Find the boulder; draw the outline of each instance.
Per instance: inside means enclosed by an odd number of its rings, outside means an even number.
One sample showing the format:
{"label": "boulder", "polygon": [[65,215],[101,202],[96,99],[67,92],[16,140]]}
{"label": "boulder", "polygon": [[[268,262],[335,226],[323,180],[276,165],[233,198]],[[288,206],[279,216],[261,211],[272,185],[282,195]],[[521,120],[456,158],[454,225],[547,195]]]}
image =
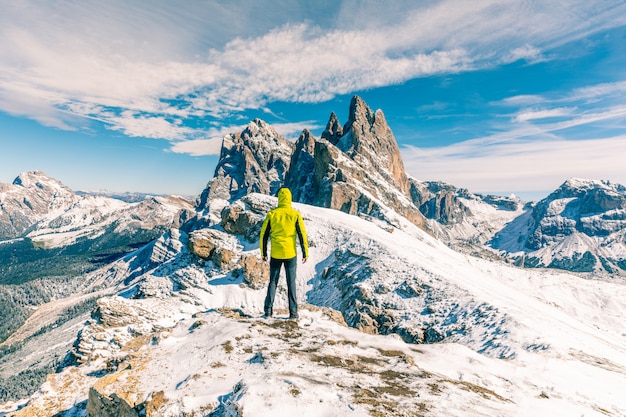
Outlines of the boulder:
{"label": "boulder", "polygon": [[257,255],[242,255],[239,261],[239,266],[241,267],[241,271],[244,280],[249,287],[255,289],[259,289],[264,287],[266,282],[269,280],[269,265],[261,260]]}

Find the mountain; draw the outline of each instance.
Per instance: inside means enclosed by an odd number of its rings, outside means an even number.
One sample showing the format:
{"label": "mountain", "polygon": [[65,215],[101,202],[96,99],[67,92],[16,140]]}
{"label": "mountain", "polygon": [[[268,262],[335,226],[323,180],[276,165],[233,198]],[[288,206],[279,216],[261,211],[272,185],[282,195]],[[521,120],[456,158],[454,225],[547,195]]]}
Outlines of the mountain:
{"label": "mountain", "polygon": [[[45,262],[38,265],[42,276],[16,286],[1,285],[0,301],[36,295],[38,301],[12,306],[21,324],[0,347],[0,402],[0,416],[253,416],[322,415],[449,416],[536,415],[625,415],[626,357],[623,324],[626,290],[623,280],[587,279],[596,275],[512,266],[527,261],[512,242],[545,241],[551,251],[568,236],[563,225],[575,218],[598,239],[619,232],[623,187],[603,182],[571,180],[543,202],[526,204],[514,197],[482,196],[446,183],[413,179],[405,173],[397,144],[381,110],[373,111],[359,98],[354,97],[344,126],[333,112],[320,139],[305,129],[295,143],[283,138],[265,122],[255,119],[241,132],[225,136],[217,169],[192,210],[186,201],[155,199],[132,205],[95,196],[78,198],[66,207],[34,219],[23,235],[0,243],[0,249],[14,245],[5,259],[23,259],[16,249],[61,255],[84,246],[92,256],[102,235],[108,251],[83,270],[57,277]],[[274,320],[261,319],[268,269],[258,254],[258,236],[262,219],[277,203],[274,193],[285,184],[291,188],[309,235],[310,259],[298,267],[297,289],[302,311],[300,321],[288,321],[284,283],[279,284]],[[145,225],[156,237],[119,248],[135,234],[125,233]],[[552,221],[562,232],[553,235]]]}
{"label": "mountain", "polygon": [[351,101],[348,122],[339,130],[336,115],[332,114],[324,134],[318,139],[306,130],[294,144],[281,137],[268,125],[258,119],[250,123],[243,132],[227,136],[223,142],[220,159],[213,178],[202,193],[199,206],[206,208],[209,201],[217,198],[232,201],[252,191],[274,195],[282,185],[291,186],[294,201],[336,209],[352,214],[360,214],[378,218],[392,225],[398,225],[400,216],[423,228],[428,228],[425,218],[411,199],[411,185],[405,172],[397,143],[381,110],[372,111],[362,99],[355,96]]}
{"label": "mountain", "polygon": [[[257,229],[266,212],[277,204],[275,198],[257,193],[229,203],[219,224],[187,232],[175,228],[145,247],[85,276],[85,281],[105,284],[115,292],[97,299],[92,313],[28,340],[22,349],[44,349],[68,334],[77,335],[62,366],[19,411],[12,411],[12,416],[88,415],[93,416],[288,416],[296,412],[308,415],[430,415],[477,416],[533,414],[555,416],[611,414],[619,415],[626,411],[626,400],[620,395],[626,379],[626,348],[623,339],[622,313],[626,305],[626,286],[619,284],[582,278],[557,271],[526,270],[457,253],[408,221],[391,234],[384,224],[326,208],[298,204],[311,238],[310,262],[299,265],[297,285],[302,304],[300,321],[288,321],[284,282],[279,286],[275,319],[261,319],[265,288],[253,279],[264,280],[257,246],[237,229],[247,223]],[[35,358],[16,351],[2,357],[1,367],[28,366]],[[48,318],[63,308],[55,302],[43,307]]]}
{"label": "mountain", "polygon": [[219,162],[216,167],[215,174],[201,195],[197,205],[201,208],[206,208],[209,201],[217,199],[227,200],[240,198],[252,192],[258,192],[268,194],[275,194],[283,183],[285,175],[289,168],[291,156],[294,147],[293,143],[280,136],[270,125],[259,119],[255,119],[241,132],[228,135],[223,139]]}
{"label": "mountain", "polygon": [[492,239],[495,233],[501,230],[504,226],[529,210],[530,206],[513,196],[508,197],[474,194],[464,189],[439,181],[419,181],[411,179],[414,186],[414,200],[418,203],[420,210],[428,220],[430,228],[438,239],[446,243],[456,250],[489,258],[500,257],[495,251],[484,245]]}
{"label": "mountain", "polygon": [[61,211],[73,204],[77,198],[71,190],[58,181],[48,177],[42,171],[32,171],[20,175],[10,184],[0,184],[0,240],[15,238],[23,234],[34,224],[48,214]]}
{"label": "mountain", "polygon": [[591,272],[597,274],[624,274],[626,270],[626,187],[606,181],[597,181],[572,178],[568,180],[547,197],[536,204],[532,210],[514,220],[496,234],[490,244],[493,248],[505,251],[522,259],[523,265],[529,267],[540,267],[557,268],[580,272]]}
{"label": "mountain", "polygon": [[0,341],[4,341],[22,325],[36,307],[52,300],[93,291],[84,285],[82,275],[109,263],[159,237],[171,227],[180,227],[190,217],[196,214],[191,202],[179,197],[152,197],[136,203],[128,203],[112,198],[76,194],[60,182],[37,170],[19,175],[12,184],[0,184],[0,230],[4,231],[0,242],[0,309],[2,313],[0,323]]}
{"label": "mountain", "polygon": [[[333,111],[320,138],[305,129],[294,144],[281,137],[272,127],[257,119],[250,123],[242,132],[229,135],[223,141],[220,160],[216,168],[214,177],[203,192],[199,204],[202,209],[207,209],[209,200],[216,206],[216,198],[231,202],[253,191],[274,195],[281,186],[290,187],[295,201],[317,206],[336,209],[352,214],[376,218],[392,227],[399,227],[403,218],[426,230],[454,247],[471,252],[485,252],[483,245],[507,222],[520,215],[524,206],[521,201],[505,197],[479,196],[445,183],[417,181],[406,174],[397,142],[381,110],[373,111],[360,97],[354,96],[350,104],[347,122],[343,126]],[[490,256],[500,256],[494,251],[489,251]]]}

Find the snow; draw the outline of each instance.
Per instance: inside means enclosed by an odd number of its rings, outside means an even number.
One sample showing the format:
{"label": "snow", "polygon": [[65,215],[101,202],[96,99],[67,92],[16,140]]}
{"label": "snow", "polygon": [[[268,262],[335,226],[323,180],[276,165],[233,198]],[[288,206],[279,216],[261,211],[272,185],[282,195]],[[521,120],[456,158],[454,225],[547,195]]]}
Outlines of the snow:
{"label": "snow", "polygon": [[[467,416],[587,416],[626,415],[626,305],[626,286],[623,281],[594,280],[552,270],[527,270],[458,253],[422,231],[405,224],[393,230],[370,221],[333,210],[294,204],[302,212],[311,243],[309,262],[298,265],[298,294],[302,304],[299,322],[284,320],[287,306],[283,279],[276,299],[277,318],[266,321],[260,318],[265,289],[253,290],[232,274],[213,274],[210,266],[191,262],[184,243],[185,232],[171,232],[152,245],[159,262],[129,284],[133,286],[149,275],[151,280],[168,279],[185,287],[166,296],[122,301],[140,314],[141,324],[102,330],[102,346],[119,336],[130,340],[137,329],[152,328],[151,339],[129,355],[135,365],[121,371],[118,387],[136,378],[134,395],[143,402],[161,392],[167,400],[159,415],[207,415],[215,407],[221,407],[222,415],[271,416],[335,416],[401,415],[385,408],[387,403],[398,409],[426,415]],[[336,267],[337,251],[351,251],[376,272],[370,276],[359,276],[359,263],[354,263],[354,284],[368,290],[377,304],[391,307],[398,317],[398,325],[423,325],[428,318],[419,297],[400,297],[397,291],[375,292],[376,287],[396,288],[404,282],[427,283],[434,295],[445,295],[431,304],[439,310],[430,315],[473,325],[444,344],[408,345],[397,335],[370,335],[329,320],[327,307],[340,307],[338,287],[323,276],[326,269]],[[72,378],[74,390],[59,392],[49,380],[29,405],[45,404],[45,399],[54,397],[79,416],[84,410],[71,408],[85,400],[98,372],[112,356],[58,373],[55,379]],[[118,271],[132,267],[134,258],[129,257],[117,265]],[[275,203],[272,197],[253,195],[254,201]],[[258,249],[249,249],[246,253],[258,253]],[[307,306],[304,301],[323,307]]]}

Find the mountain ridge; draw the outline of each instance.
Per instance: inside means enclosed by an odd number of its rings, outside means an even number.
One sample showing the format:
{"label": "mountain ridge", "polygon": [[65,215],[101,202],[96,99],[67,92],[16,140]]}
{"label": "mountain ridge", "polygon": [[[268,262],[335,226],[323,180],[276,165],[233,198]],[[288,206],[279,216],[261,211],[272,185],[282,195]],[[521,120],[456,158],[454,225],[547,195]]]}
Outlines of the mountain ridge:
{"label": "mountain ridge", "polygon": [[[371,221],[334,210],[296,203],[307,225],[312,249],[310,261],[299,267],[297,287],[304,300],[300,322],[286,321],[286,300],[279,296],[276,301],[277,319],[267,321],[260,318],[265,290],[247,281],[256,265],[247,261],[258,258],[258,247],[239,231],[231,235],[235,240],[224,239],[224,226],[245,217],[253,228],[276,203],[276,198],[254,193],[231,203],[228,217],[215,224],[189,233],[212,231],[213,250],[197,253],[187,232],[175,228],[151,244],[88,276],[92,283],[104,283],[114,292],[99,299],[93,313],[85,318],[71,350],[75,362],[68,362],[14,417],[40,412],[46,415],[63,412],[100,417],[117,415],[125,409],[133,416],[154,406],[154,415],[219,415],[227,410],[234,415],[288,415],[281,403],[315,414],[316,394],[336,407],[356,410],[357,415],[405,415],[420,406],[424,415],[437,415],[447,409],[449,415],[467,416],[512,415],[517,410],[543,410],[540,415],[563,416],[605,408],[617,412],[626,408],[617,392],[626,375],[626,354],[619,333],[625,286],[560,273],[525,270],[457,253],[406,220],[405,229],[391,232]],[[256,403],[261,391],[281,400]],[[341,330],[328,315],[359,330]],[[612,381],[612,385],[594,390],[594,380]],[[276,379],[272,393],[261,388]],[[558,372],[544,371],[548,360]],[[343,399],[331,400],[332,394],[340,390]],[[290,387],[299,390],[301,395],[290,394]],[[611,304],[601,302],[617,295]]]}

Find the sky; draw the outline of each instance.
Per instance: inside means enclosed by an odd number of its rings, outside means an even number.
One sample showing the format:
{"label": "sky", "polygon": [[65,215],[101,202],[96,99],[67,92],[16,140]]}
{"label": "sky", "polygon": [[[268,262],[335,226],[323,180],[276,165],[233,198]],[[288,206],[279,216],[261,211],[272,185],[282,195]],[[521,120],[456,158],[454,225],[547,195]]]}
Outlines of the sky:
{"label": "sky", "polygon": [[444,181],[475,193],[515,194],[526,200],[540,200],[570,177],[607,180],[626,185],[626,3],[622,0],[526,0],[325,1],[266,0],[202,1],[28,1],[0,0],[0,183],[11,183],[22,171],[41,170],[75,190],[108,190],[196,196],[213,176],[223,136],[242,130],[254,117],[267,121],[284,137],[295,140],[305,127],[319,138],[332,111],[345,124],[351,97],[358,94],[374,109],[382,110],[399,144],[407,173],[419,180]]}

